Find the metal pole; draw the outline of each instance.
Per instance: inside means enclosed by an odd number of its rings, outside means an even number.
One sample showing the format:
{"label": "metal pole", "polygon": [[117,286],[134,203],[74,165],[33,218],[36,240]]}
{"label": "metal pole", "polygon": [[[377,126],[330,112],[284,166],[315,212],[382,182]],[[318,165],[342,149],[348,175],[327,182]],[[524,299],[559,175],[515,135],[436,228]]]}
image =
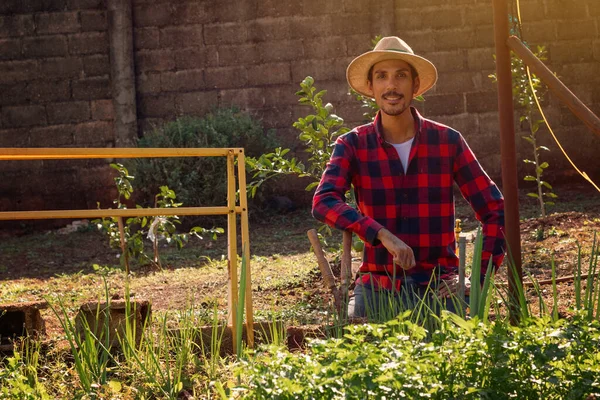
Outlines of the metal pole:
{"label": "metal pole", "polygon": [[494,22],[494,33],[496,57],[496,71],[498,82],[498,112],[499,116],[502,180],[502,184],[505,200],[505,234],[508,250],[509,261],[514,263],[514,269],[508,268],[509,292],[513,305],[510,310],[511,321],[516,322],[518,318],[516,282],[522,282],[522,272],[520,232],[517,171],[515,143],[514,115],[512,93],[512,81],[510,52],[507,42],[509,31],[508,0],[493,0]]}

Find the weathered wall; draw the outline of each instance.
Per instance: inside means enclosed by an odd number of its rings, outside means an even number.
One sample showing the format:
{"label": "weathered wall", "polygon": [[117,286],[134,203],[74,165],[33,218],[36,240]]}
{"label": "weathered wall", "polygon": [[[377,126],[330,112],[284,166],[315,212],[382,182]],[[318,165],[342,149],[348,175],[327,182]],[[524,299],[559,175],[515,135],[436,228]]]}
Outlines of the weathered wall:
{"label": "weathered wall", "polygon": [[[0,5],[0,147],[110,147],[114,142],[113,125],[113,109],[111,97],[106,14],[101,1],[89,0],[41,1],[31,0],[3,0]],[[71,161],[7,162],[0,162],[2,177],[0,184],[0,210],[22,210],[78,207],[96,208],[96,201],[108,198],[105,192],[110,180],[104,161],[75,162]]]}
{"label": "weathered wall", "polygon": [[[132,0],[133,11],[137,105],[140,131],[181,114],[202,114],[214,107],[236,104],[262,118],[267,127],[276,129],[286,145],[297,147],[292,123],[308,109],[298,105],[295,93],[302,78],[312,74],[319,89],[329,89],[326,99],[335,105],[337,113],[351,125],[361,122],[360,105],[348,95],[344,70],[352,58],[371,47],[371,39],[378,34],[395,34],[405,39],[417,52],[431,59],[439,69],[439,82],[418,107],[426,115],[461,130],[490,174],[500,182],[500,163],[495,88],[488,75],[494,71],[491,0],[455,0],[450,7],[445,0],[425,0],[410,2],[403,0],[250,0],[240,1]],[[0,146],[114,146],[113,111],[110,89],[110,66],[106,28],[106,4],[101,0],[3,0],[0,6]],[[600,2],[593,0],[521,0],[525,39],[532,45],[545,45],[548,50],[548,64],[595,113],[600,115]],[[72,203],[79,207],[92,205],[110,180],[98,163],[82,163],[74,168],[54,161],[24,168],[22,163],[2,163],[0,209],[55,208]],[[552,96],[546,102],[548,117],[570,155],[595,179],[600,181],[600,158],[594,156],[600,142]],[[554,170],[569,175],[566,164],[555,145],[544,139],[552,150],[550,163]],[[526,142],[516,139],[523,158],[529,153]]]}

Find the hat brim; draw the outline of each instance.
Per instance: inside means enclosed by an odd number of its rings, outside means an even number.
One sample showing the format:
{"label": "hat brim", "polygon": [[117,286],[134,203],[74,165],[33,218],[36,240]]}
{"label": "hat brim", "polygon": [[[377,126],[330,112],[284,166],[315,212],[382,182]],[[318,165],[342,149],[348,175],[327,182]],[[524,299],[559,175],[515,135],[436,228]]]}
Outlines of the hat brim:
{"label": "hat brim", "polygon": [[371,67],[380,61],[393,60],[402,60],[412,65],[418,73],[420,84],[419,90],[415,93],[415,97],[421,95],[434,86],[437,80],[437,69],[430,61],[422,57],[413,54],[389,50],[373,50],[356,57],[348,66],[346,73],[348,83],[354,90],[362,95],[373,98],[373,92],[369,90],[368,77],[368,73]]}

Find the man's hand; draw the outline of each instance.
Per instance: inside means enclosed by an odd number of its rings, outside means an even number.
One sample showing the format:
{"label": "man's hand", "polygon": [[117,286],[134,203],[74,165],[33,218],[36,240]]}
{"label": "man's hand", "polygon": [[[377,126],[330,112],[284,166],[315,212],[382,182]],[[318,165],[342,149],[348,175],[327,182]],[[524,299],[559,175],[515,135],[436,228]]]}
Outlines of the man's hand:
{"label": "man's hand", "polygon": [[416,265],[412,249],[388,230],[383,227],[378,233],[377,238],[383,245],[393,256],[393,262],[406,270],[412,268]]}
{"label": "man's hand", "polygon": [[[439,283],[437,295],[441,298],[446,298],[457,295],[459,290],[459,279],[458,275],[453,275],[450,279],[442,280]],[[465,276],[465,281],[464,283],[465,287],[464,294],[469,296],[470,292],[470,286],[471,286],[469,278]]]}

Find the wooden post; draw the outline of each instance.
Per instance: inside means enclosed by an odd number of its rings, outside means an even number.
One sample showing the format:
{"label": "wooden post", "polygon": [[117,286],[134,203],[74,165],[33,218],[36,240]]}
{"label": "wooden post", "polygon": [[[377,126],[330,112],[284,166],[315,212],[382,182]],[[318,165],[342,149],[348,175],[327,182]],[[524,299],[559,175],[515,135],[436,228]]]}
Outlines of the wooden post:
{"label": "wooden post", "polygon": [[240,149],[238,153],[238,168],[239,190],[239,195],[241,211],[241,231],[243,254],[246,261],[246,289],[245,293],[246,311],[246,324],[247,340],[248,346],[252,348],[254,345],[254,333],[253,329],[254,325],[253,316],[252,291],[251,279],[250,250],[248,212],[245,163],[244,149]]}
{"label": "wooden post", "polygon": [[234,153],[231,149],[227,156],[227,176],[228,190],[227,201],[229,210],[228,217],[228,270],[229,274],[228,279],[229,289],[228,293],[229,315],[229,323],[232,327],[233,349],[234,354],[237,354],[237,345],[236,341],[237,333],[236,319],[237,315],[238,288],[237,257],[237,237],[236,222],[237,216],[235,208],[236,198],[235,172],[234,167]]}
{"label": "wooden post", "polygon": [[513,108],[511,62],[510,51],[507,45],[509,34],[508,0],[493,0],[494,22],[494,33],[496,57],[496,71],[498,83],[498,108],[500,131],[500,140],[502,179],[502,187],[505,199],[505,235],[507,243],[509,261],[514,263],[515,269],[508,268],[509,292],[514,305],[510,310],[511,321],[516,322],[518,318],[517,301],[516,283],[522,281],[522,273],[519,214],[517,166],[515,143],[514,112]]}

